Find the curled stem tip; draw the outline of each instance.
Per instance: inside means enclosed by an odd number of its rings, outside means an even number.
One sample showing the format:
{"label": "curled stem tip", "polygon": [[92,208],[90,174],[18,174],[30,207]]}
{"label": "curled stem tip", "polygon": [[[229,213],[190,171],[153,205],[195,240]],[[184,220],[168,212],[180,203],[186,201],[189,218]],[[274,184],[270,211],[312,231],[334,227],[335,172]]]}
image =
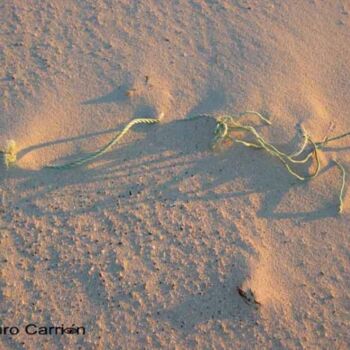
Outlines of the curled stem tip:
{"label": "curled stem tip", "polygon": [[343,165],[336,160],[333,160],[337,166],[341,171],[342,178],[342,182],[340,191],[339,196],[339,201],[338,212],[341,213],[343,212],[343,206],[345,187],[346,175],[346,171]]}
{"label": "curled stem tip", "polygon": [[17,160],[17,146],[15,141],[13,140],[9,140],[5,149],[5,150],[2,151],[3,155],[4,163],[6,167],[7,168],[8,168],[15,165]]}

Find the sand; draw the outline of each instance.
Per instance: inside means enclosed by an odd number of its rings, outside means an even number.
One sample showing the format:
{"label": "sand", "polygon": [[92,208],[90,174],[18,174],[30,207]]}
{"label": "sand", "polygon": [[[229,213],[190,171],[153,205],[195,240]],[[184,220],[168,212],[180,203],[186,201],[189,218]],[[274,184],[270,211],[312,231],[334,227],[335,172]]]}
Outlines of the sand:
{"label": "sand", "polygon": [[[336,158],[347,168],[350,160],[349,139],[340,140],[321,154],[321,175],[309,182],[300,182],[289,175],[280,163],[264,153],[236,145],[220,152],[210,151],[215,121],[209,117],[188,121],[183,120],[198,114],[214,116],[237,113],[248,109],[261,112],[274,123],[261,129],[266,138],[286,151],[292,151],[298,143],[297,125],[301,125],[317,140],[324,138],[333,122],[335,134],[349,130],[350,80],[350,1],[299,0],[143,1],[82,0],[38,1],[5,0],[0,5],[0,112],[0,145],[4,147],[8,139],[15,139],[19,149],[17,167],[1,170],[0,303],[1,327],[17,326],[20,330],[18,335],[0,335],[1,349],[348,349],[350,345],[350,248],[349,243],[350,205],[346,195],[343,215],[337,213],[340,172],[331,162]],[[113,150],[89,165],[66,171],[49,171],[42,166],[67,161],[95,150],[110,140],[114,133],[135,117],[156,117],[164,112],[161,124],[137,127]],[[24,327],[32,323],[41,326],[85,326],[85,335],[27,335]],[[255,302],[248,303],[236,290],[253,291]]]}

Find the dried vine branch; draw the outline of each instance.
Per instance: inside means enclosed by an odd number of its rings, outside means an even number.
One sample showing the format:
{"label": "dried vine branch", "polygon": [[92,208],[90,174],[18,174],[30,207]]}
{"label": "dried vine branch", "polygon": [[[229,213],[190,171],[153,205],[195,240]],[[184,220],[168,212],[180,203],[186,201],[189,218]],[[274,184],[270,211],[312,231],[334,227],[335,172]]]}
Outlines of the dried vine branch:
{"label": "dried vine branch", "polygon": [[[290,154],[281,151],[277,147],[265,140],[261,134],[252,126],[247,124],[243,124],[239,121],[241,117],[248,115],[255,115],[266,124],[271,125],[271,121],[266,118],[261,114],[255,111],[245,111],[236,116],[231,116],[227,115],[216,117],[216,126],[214,132],[214,138],[211,145],[212,150],[216,148],[227,141],[239,143],[249,148],[259,149],[263,150],[280,161],[291,175],[302,181],[313,178],[317,176],[321,167],[318,152],[329,143],[341,139],[350,135],[350,131],[337,136],[331,137],[327,136],[321,142],[314,142],[308,133],[302,128],[302,134],[303,142],[299,149]],[[63,164],[57,164],[45,166],[47,168],[60,170],[73,168],[87,163],[105,154],[126,135],[135,125],[142,124],[152,124],[159,123],[164,114],[162,112],[158,118],[142,118],[134,119],[127,124],[121,131],[117,133],[113,139],[101,148],[79,159]],[[17,150],[15,141],[11,140],[3,151],[0,151],[3,155],[4,163],[7,168],[16,164],[17,156]],[[338,161],[334,161],[341,171],[342,177],[342,183],[339,195],[339,205],[338,209],[340,213],[343,211],[346,175],[346,170]],[[317,162],[314,170],[311,174],[303,175],[297,172],[293,167],[296,164],[304,164],[313,159]],[[232,132],[239,131],[245,133],[245,138],[232,137]],[[186,120],[193,120],[203,116],[194,116]],[[253,140],[247,139],[246,136],[250,136]]]}

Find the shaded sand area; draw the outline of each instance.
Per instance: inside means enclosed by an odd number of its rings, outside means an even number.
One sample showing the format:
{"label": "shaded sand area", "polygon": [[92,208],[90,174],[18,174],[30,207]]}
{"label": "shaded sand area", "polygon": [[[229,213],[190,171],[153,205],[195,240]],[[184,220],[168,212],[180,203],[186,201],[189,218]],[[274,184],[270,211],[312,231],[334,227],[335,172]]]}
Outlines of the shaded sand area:
{"label": "shaded sand area", "polygon": [[[17,336],[0,335],[1,349],[346,349],[350,346],[350,294],[349,197],[345,195],[344,214],[337,213],[340,172],[330,161],[336,157],[349,172],[350,139],[343,139],[329,146],[321,155],[322,171],[313,181],[301,182],[289,175],[280,163],[264,152],[237,145],[219,152],[209,150],[216,122],[210,117],[184,121],[192,116],[202,114],[215,116],[255,109],[268,117],[274,125],[260,128],[265,137],[286,152],[292,152],[301,140],[296,128],[301,125],[317,140],[322,140],[332,126],[336,134],[350,130],[350,2],[346,0],[263,1],[253,0],[128,1],[96,0],[28,1],[6,0],[0,3],[0,143],[3,148],[9,139],[15,139],[19,148],[17,168],[1,169],[0,202],[1,219],[0,238],[0,326],[18,326],[21,331]],[[135,117],[155,117],[164,112],[161,124],[137,127],[110,152],[89,165],[66,171],[42,169],[44,165],[71,160],[95,150],[110,140],[114,133]],[[46,326],[85,326],[86,335],[26,335],[23,328],[30,323]],[[237,292],[237,286],[246,292],[251,290],[259,304],[249,303]],[[251,123],[260,123],[250,116]]]}

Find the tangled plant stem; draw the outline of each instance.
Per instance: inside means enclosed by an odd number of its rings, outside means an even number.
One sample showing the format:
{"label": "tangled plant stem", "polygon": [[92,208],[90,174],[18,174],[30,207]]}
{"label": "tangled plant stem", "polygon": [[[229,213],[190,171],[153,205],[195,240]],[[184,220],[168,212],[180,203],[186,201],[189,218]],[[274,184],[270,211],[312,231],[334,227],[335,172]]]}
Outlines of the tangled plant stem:
{"label": "tangled plant stem", "polygon": [[[329,143],[340,139],[350,135],[350,132],[345,133],[331,138],[327,137],[321,142],[314,142],[304,129],[302,130],[304,141],[300,149],[289,155],[279,150],[273,145],[265,140],[257,131],[253,126],[242,124],[237,121],[240,116],[248,114],[255,114],[263,121],[268,124],[271,125],[270,121],[263,117],[260,113],[251,111],[241,113],[238,117],[232,116],[224,116],[217,118],[214,141],[212,146],[214,149],[221,143],[227,139],[241,144],[247,147],[259,149],[264,149],[267,153],[280,160],[290,174],[300,180],[303,181],[317,176],[321,167],[318,152]],[[291,166],[293,164],[306,164],[313,155],[316,162],[316,167],[313,173],[308,175],[303,176],[295,171]],[[343,210],[343,202],[346,176],[346,172],[344,167],[339,162],[335,161],[335,162],[342,172],[342,184],[339,196],[339,205],[338,210],[340,214]],[[243,139],[231,138],[230,132],[234,131],[244,131],[255,138],[254,143]],[[311,150],[308,150],[306,155],[301,159],[296,158],[303,154],[309,144],[311,145]]]}
{"label": "tangled plant stem", "polygon": [[[266,124],[271,125],[272,122],[256,111],[245,111],[236,116],[224,115],[216,118],[216,125],[214,133],[214,138],[210,147],[215,150],[218,146],[228,140],[234,142],[241,144],[246,147],[265,150],[266,152],[280,161],[291,175],[302,181],[316,177],[318,174],[321,166],[318,153],[320,149],[324,148],[328,143],[341,139],[350,135],[350,132],[344,133],[340,135],[332,137],[325,137],[323,141],[319,142],[314,142],[304,129],[301,129],[303,140],[301,147],[291,154],[284,153],[263,138],[253,126],[240,123],[238,118],[248,115],[253,115],[257,117]],[[162,112],[158,118],[140,118],[134,119],[127,124],[122,131],[117,133],[114,138],[100,149],[74,161],[63,164],[58,164],[45,166],[45,168],[60,170],[73,168],[90,162],[106,153],[125,136],[135,125],[144,124],[152,124],[159,123],[164,114]],[[15,164],[17,151],[15,142],[11,139],[6,149],[2,151],[4,158],[4,163],[7,168]],[[315,169],[311,174],[303,175],[299,174],[291,167],[296,164],[305,164],[313,157],[316,163]],[[346,170],[338,161],[334,161],[341,171],[342,177],[342,183],[339,195],[339,205],[338,210],[340,214],[343,210],[343,206],[346,176]],[[253,141],[245,139],[232,137],[231,132],[240,131],[253,138]],[[194,120],[205,116],[200,115],[192,117],[186,120]],[[304,154],[306,155],[299,159]]]}

